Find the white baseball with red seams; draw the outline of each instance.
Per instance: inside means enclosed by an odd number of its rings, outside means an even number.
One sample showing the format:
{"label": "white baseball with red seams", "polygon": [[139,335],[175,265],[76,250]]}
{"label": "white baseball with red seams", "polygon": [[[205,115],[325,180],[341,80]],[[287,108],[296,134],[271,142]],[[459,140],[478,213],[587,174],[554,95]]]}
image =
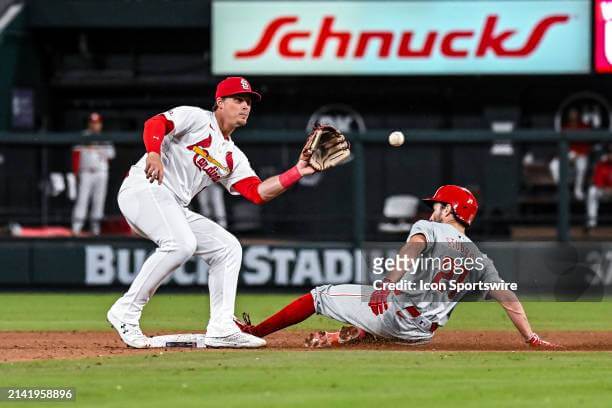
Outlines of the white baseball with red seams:
{"label": "white baseball with red seams", "polygon": [[146,154],[132,167],[118,194],[118,203],[123,214],[132,227],[140,234],[156,243],[159,247],[145,262],[129,289],[110,309],[122,322],[138,325],[143,308],[164,280],[177,268],[195,254],[209,264],[210,318],[207,329],[207,336],[224,337],[239,331],[233,321],[237,282],[241,264],[242,250],[237,238],[217,224],[201,215],[191,211],[187,207],[192,198],[208,185],[218,182],[234,195],[239,194],[230,187],[238,181],[255,175],[246,156],[229,138],[225,140],[213,113],[196,107],[180,106],[162,114],[174,124],[174,130],[164,137],[160,154],[164,169],[163,184],[150,183],[145,176]]}

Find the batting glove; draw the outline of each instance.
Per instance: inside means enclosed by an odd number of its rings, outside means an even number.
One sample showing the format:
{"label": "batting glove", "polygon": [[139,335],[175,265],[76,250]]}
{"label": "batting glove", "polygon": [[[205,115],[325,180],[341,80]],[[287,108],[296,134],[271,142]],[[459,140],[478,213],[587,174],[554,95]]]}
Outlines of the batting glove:
{"label": "batting glove", "polygon": [[[368,304],[372,311],[374,315],[378,316],[380,314],[384,313],[388,308],[388,297],[391,291],[387,289],[379,289],[381,290],[376,290],[372,293]],[[382,283],[388,283],[391,281],[385,278]]]}

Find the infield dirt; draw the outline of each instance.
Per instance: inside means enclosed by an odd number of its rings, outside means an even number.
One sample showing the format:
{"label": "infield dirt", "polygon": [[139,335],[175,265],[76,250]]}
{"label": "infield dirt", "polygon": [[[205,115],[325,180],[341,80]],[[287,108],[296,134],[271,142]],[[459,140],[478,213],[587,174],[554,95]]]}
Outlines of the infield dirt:
{"label": "infield dirt", "polygon": [[[59,359],[74,359],[90,357],[143,354],[157,354],[161,352],[212,352],[205,349],[151,349],[139,350],[127,348],[113,331],[67,331],[33,332],[15,331],[0,333],[0,362],[8,362]],[[342,349],[422,351],[531,351],[515,333],[507,331],[468,331],[448,330],[437,333],[432,342],[422,345],[410,345],[394,342],[371,342],[342,346]],[[545,338],[564,346],[563,351],[612,351],[612,332],[549,331],[540,333]],[[310,351],[302,345],[304,338],[308,335],[309,331],[285,331],[268,336],[268,349],[279,350]],[[170,334],[167,332],[149,333],[149,335]],[[243,349],[237,352],[248,352]]]}

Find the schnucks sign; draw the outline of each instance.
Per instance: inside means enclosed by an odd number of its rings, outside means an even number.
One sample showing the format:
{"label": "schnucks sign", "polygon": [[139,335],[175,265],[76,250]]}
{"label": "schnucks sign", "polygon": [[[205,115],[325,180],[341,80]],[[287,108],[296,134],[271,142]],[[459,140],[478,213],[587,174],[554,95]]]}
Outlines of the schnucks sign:
{"label": "schnucks sign", "polygon": [[596,72],[612,72],[612,0],[607,1],[599,0],[595,0],[594,3],[595,11],[594,15],[595,33],[595,47],[594,56],[595,64],[594,64]]}
{"label": "schnucks sign", "polygon": [[525,73],[587,73],[590,69],[590,23],[591,3],[587,0],[554,1],[548,0],[516,1],[431,1],[410,2],[360,1],[345,2],[275,1],[214,1],[213,6],[212,70],[214,74],[270,74],[283,75],[306,74],[484,74]]}

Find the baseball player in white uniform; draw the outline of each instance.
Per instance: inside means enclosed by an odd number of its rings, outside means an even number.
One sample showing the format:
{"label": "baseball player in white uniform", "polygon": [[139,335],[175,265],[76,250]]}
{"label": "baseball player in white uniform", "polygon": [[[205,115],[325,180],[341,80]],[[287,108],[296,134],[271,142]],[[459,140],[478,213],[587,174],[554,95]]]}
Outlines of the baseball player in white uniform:
{"label": "baseball player in white uniform", "polygon": [[297,164],[287,171],[262,181],[257,177],[244,153],[234,143],[232,137],[234,130],[247,124],[253,99],[260,100],[260,95],[252,89],[248,81],[241,77],[229,77],[218,83],[213,111],[187,106],[177,107],[149,119],[145,122],[143,137],[147,152],[131,169],[118,194],[119,207],[126,219],[135,231],[156,243],[158,248],[145,262],[129,289],[108,311],[107,318],[128,346],[139,348],[151,347],[150,338],[142,333],[139,323],[143,308],[160,285],[172,272],[194,255],[200,256],[209,266],[210,316],[204,342],[207,347],[251,348],[265,346],[265,340],[240,331],[233,319],[238,276],[241,266],[242,248],[236,237],[216,223],[186,208],[193,197],[212,183],[219,183],[233,195],[241,195],[259,205],[279,196],[303,176],[316,172],[308,162],[311,153],[307,149],[303,149]]}
{"label": "baseball player in white uniform", "polygon": [[[107,191],[109,167],[109,161],[115,158],[115,147],[109,142],[93,142],[74,146],[72,154],[73,171],[78,178],[77,198],[72,212],[72,233],[76,235],[80,234],[86,221],[88,208],[91,202],[90,220],[91,230],[94,235],[99,235],[101,228],[100,224],[103,217]],[[86,136],[100,135],[103,125],[101,115],[95,112],[90,114],[87,129],[82,133]]]}
{"label": "baseball player in white uniform", "polygon": [[211,184],[197,195],[197,200],[201,214],[217,223],[222,227],[227,228],[227,218],[224,197],[224,189],[218,184]]}
{"label": "baseball player in white uniform", "polygon": [[[429,221],[421,220],[414,224],[406,243],[400,250],[398,258],[407,260],[402,267],[395,266],[372,286],[366,285],[326,285],[317,287],[256,326],[251,325],[247,314],[244,322],[237,321],[242,330],[260,337],[297,323],[316,313],[353,325],[338,332],[315,332],[306,339],[306,345],[312,347],[322,347],[354,341],[369,335],[412,343],[423,343],[432,339],[435,331],[446,324],[455,306],[469,292],[450,285],[451,281],[465,285],[503,283],[492,261],[482,255],[476,246],[465,234],[465,229],[472,224],[478,208],[477,201],[470,191],[462,187],[451,185],[439,187],[433,197],[425,200],[434,208]],[[499,302],[527,343],[532,347],[553,348],[557,346],[542,339],[532,331],[521,303],[511,289],[488,290],[488,295]],[[418,265],[408,260],[419,260]]]}

